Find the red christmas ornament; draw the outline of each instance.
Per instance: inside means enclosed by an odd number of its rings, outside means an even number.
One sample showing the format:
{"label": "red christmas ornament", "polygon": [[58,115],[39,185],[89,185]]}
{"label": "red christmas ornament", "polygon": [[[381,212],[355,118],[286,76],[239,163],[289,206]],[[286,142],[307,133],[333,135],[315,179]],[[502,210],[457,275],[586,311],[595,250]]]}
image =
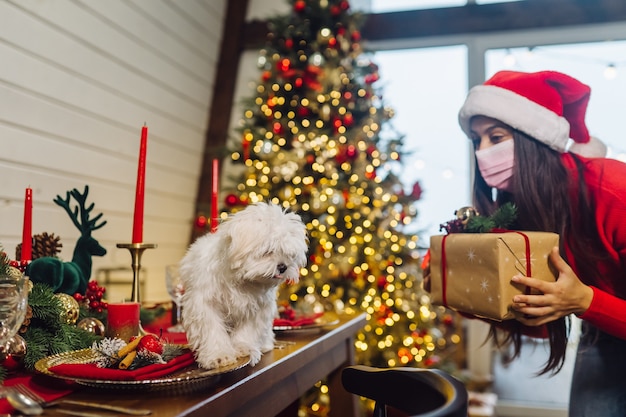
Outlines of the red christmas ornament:
{"label": "red christmas ornament", "polygon": [[225,205],[229,207],[233,207],[237,205],[240,201],[238,197],[236,195],[232,194],[228,194],[225,198]]}
{"label": "red christmas ornament", "polygon": [[285,47],[292,50],[294,42],[293,39],[289,38],[285,40]]}
{"label": "red christmas ornament", "polygon": [[338,130],[342,125],[342,123],[341,119],[337,118],[336,117],[333,121],[333,126],[336,133]]}
{"label": "red christmas ornament", "polygon": [[350,8],[349,1],[345,0],[344,0],[339,3],[339,7],[344,11],[349,9]]}
{"label": "red christmas ornament", "polygon": [[367,179],[372,180],[376,178],[376,173],[373,169],[372,171],[366,171],[366,175],[365,173]]}
{"label": "red christmas ornament", "polygon": [[346,156],[349,160],[353,160],[357,158],[358,152],[356,146],[352,145],[348,145],[345,152]]}
{"label": "red christmas ornament", "polygon": [[336,5],[334,5],[330,7],[330,11],[331,15],[336,17],[336,16],[340,15],[341,11],[342,11],[340,7]]}
{"label": "red christmas ornament", "polygon": [[284,129],[281,123],[280,122],[276,122],[274,123],[273,124],[273,132],[276,134],[282,134],[284,131]]}
{"label": "red christmas ornament", "polygon": [[353,125],[354,121],[353,115],[350,113],[346,113],[344,116],[343,120],[343,124],[347,127],[349,127]]}
{"label": "red christmas ornament", "polygon": [[382,276],[378,278],[377,284],[378,288],[382,290],[386,285],[387,283],[386,277]]}
{"label": "red christmas ornament", "polygon": [[297,109],[297,113],[299,117],[304,118],[310,115],[310,109],[304,106],[299,106]]}
{"label": "red christmas ornament", "polygon": [[138,344],[137,349],[138,352],[145,350],[154,353],[159,354],[159,355],[163,353],[163,345],[160,339],[156,335],[150,334],[145,334],[141,339]]}
{"label": "red christmas ornament", "polygon": [[430,357],[425,359],[424,361],[424,365],[428,367],[435,365],[440,362],[440,358],[437,356],[432,356]]}
{"label": "red christmas ornament", "polygon": [[299,77],[294,80],[294,86],[297,88],[301,88],[303,84],[303,79],[300,77]]}
{"label": "red christmas ornament", "polygon": [[196,218],[195,222],[195,226],[200,229],[202,229],[206,227],[207,225],[207,220],[206,216],[202,215],[200,215]]}
{"label": "red christmas ornament", "polygon": [[337,39],[334,37],[333,37],[328,40],[328,46],[332,48],[335,48],[338,44]]}
{"label": "red christmas ornament", "polygon": [[262,74],[262,80],[265,82],[269,81],[271,79],[271,75],[272,75],[270,71],[264,71]]}
{"label": "red christmas ornament", "polygon": [[280,71],[284,72],[288,71],[291,67],[291,63],[289,59],[285,58],[283,58],[277,62],[277,67]]}
{"label": "red christmas ornament", "polygon": [[360,31],[356,30],[352,32],[351,37],[352,41],[357,42],[359,42],[361,39],[361,35]]}
{"label": "red christmas ornament", "polygon": [[295,12],[300,13],[304,11],[306,7],[306,2],[303,0],[299,0],[294,3],[294,11],[297,11]]}

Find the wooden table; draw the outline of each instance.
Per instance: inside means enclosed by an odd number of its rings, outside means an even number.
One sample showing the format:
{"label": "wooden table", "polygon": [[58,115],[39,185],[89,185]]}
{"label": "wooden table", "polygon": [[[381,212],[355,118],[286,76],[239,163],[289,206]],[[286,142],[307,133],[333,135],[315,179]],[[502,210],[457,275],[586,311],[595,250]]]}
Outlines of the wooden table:
{"label": "wooden table", "polygon": [[[277,339],[284,347],[264,354],[260,362],[254,367],[248,366],[222,376],[215,385],[203,390],[190,393],[169,394],[163,391],[104,390],[88,388],[75,392],[65,398],[79,400],[104,402],[116,405],[151,409],[153,417],[209,417],[283,416],[295,410],[294,403],[318,381],[328,377],[331,406],[331,416],[340,417],[357,416],[358,398],[343,389],[340,379],[340,372],[344,367],[354,363],[354,335],[366,323],[365,314],[353,316],[342,316],[337,324],[315,333],[290,334],[280,335]],[[67,416],[55,411],[59,406],[46,409],[44,416]],[[102,415],[113,415],[108,412],[101,412]]]}

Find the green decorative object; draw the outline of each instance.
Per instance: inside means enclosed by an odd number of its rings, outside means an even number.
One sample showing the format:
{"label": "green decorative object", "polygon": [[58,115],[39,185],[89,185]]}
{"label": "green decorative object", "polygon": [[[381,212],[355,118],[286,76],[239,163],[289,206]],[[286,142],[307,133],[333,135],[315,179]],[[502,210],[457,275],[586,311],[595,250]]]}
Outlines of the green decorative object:
{"label": "green decorative object", "polygon": [[[108,222],[104,221],[97,224],[101,217],[101,213],[90,219],[90,214],[94,207],[94,202],[87,206],[86,202],[89,188],[86,184],[83,194],[76,189],[67,192],[64,200],[58,194],[54,202],[65,209],[75,225],[81,231],[81,236],[77,241],[71,262],[64,262],[58,258],[53,256],[42,257],[34,260],[28,265],[26,272],[32,282],[46,284],[51,287],[53,291],[72,295],[76,293],[84,294],[91,276],[92,262],[92,256],[102,256],[106,254],[106,249],[100,245],[96,239],[91,236],[91,232],[104,226]],[[72,210],[70,203],[72,196],[77,204]]]}

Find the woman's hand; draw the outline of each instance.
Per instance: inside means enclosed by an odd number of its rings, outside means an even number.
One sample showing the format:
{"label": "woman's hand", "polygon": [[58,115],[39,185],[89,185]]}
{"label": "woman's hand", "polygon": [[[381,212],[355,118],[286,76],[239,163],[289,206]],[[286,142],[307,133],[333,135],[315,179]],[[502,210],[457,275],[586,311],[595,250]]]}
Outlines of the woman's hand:
{"label": "woman's hand", "polygon": [[589,307],[593,297],[593,290],[588,286],[583,284],[571,268],[560,255],[556,246],[550,254],[550,260],[559,273],[556,282],[547,282],[532,278],[519,275],[514,276],[511,280],[515,283],[530,287],[541,294],[533,295],[516,295],[513,299],[513,308],[517,311],[524,314],[524,318],[518,318],[519,321],[528,326],[539,326],[570,314],[582,315]]}

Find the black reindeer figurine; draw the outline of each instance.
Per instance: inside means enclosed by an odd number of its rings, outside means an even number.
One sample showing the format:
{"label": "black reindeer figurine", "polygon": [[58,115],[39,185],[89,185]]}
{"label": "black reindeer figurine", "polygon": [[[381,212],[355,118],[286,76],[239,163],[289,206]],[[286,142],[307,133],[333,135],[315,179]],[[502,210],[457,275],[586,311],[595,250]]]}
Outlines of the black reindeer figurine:
{"label": "black reindeer figurine", "polygon": [[[76,188],[66,193],[66,198],[62,199],[59,195],[54,199],[55,203],[64,208],[81,234],[76,244],[71,262],[65,262],[55,257],[43,257],[33,260],[26,269],[26,274],[33,283],[43,283],[49,285],[56,293],[60,292],[72,295],[76,293],[84,294],[91,276],[92,264],[92,256],[102,256],[106,254],[106,249],[100,245],[98,241],[91,236],[91,232],[104,226],[106,221],[96,224],[102,216],[102,212],[90,220],[90,214],[94,206],[94,202],[87,206],[86,202],[89,189],[87,184],[82,195]],[[71,196],[78,202],[72,211],[70,207]]]}

